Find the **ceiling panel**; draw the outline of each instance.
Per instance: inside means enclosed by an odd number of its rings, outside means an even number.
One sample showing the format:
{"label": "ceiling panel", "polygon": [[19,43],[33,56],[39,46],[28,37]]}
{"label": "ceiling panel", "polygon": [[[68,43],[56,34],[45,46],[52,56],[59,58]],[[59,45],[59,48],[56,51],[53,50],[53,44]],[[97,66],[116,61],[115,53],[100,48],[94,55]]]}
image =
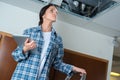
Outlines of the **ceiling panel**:
{"label": "ceiling panel", "polygon": [[120,31],[120,5],[116,5],[115,7],[111,8],[111,9],[104,12],[100,14],[97,18],[93,20],[93,22],[103,25],[109,28],[115,29]]}

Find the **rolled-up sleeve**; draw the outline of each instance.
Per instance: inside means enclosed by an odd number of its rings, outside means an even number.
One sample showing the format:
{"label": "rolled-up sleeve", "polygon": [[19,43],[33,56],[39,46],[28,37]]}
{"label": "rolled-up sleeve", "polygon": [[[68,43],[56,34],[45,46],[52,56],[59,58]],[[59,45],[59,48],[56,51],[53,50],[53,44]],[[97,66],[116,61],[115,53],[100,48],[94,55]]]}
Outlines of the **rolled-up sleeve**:
{"label": "rolled-up sleeve", "polygon": [[[21,46],[17,46],[17,47],[12,53],[12,57],[13,55],[14,60],[18,62],[23,60],[27,58],[28,56],[28,52],[24,53],[23,52],[23,44],[19,45]],[[23,34],[24,35],[29,35],[29,33],[26,29]]]}
{"label": "rolled-up sleeve", "polygon": [[28,56],[28,51],[27,53],[23,53],[23,46],[18,46],[12,53],[13,59],[14,57],[14,60],[18,62],[23,60],[27,58]]}

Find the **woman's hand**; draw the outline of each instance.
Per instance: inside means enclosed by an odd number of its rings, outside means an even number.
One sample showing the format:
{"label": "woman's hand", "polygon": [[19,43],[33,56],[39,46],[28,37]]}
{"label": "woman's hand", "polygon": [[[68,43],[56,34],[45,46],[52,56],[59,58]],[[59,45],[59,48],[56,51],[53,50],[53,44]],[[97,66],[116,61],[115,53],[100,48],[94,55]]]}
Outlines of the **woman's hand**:
{"label": "woman's hand", "polygon": [[23,53],[27,53],[26,52],[35,48],[36,48],[36,44],[34,40],[31,40],[27,38],[25,42],[24,41]]}
{"label": "woman's hand", "polygon": [[79,75],[82,76],[83,74],[87,74],[85,70],[85,69],[74,66],[73,67],[73,71],[81,74]]}

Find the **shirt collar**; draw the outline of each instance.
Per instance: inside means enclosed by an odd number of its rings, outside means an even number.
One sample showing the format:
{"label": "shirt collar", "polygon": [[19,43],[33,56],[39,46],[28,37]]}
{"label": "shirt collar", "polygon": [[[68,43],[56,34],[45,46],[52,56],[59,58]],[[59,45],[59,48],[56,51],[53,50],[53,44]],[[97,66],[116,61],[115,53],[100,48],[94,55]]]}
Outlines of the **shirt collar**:
{"label": "shirt collar", "polygon": [[[42,29],[41,25],[36,27],[38,28],[35,30],[39,31],[42,31]],[[56,32],[54,28],[53,29],[53,25],[52,28],[51,33],[56,35]]]}

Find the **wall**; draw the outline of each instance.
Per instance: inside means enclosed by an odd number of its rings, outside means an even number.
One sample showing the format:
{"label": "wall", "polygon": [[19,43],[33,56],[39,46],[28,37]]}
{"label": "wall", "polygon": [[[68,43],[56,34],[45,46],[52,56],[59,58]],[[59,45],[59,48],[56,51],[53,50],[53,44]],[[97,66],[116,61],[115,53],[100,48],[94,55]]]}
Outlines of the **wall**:
{"label": "wall", "polygon": [[113,49],[112,38],[98,33],[83,29],[77,26],[76,26],[62,22],[59,22],[55,25],[60,27],[57,27],[57,30],[59,30],[58,32],[62,35],[64,43],[64,46],[69,49],[70,49],[80,52],[84,53],[98,57],[103,58],[109,60],[108,75],[108,80],[110,80],[109,78],[109,74],[111,70],[111,66],[112,60]]}
{"label": "wall", "polygon": [[21,34],[25,28],[31,27],[32,26],[36,26],[36,25],[38,22],[38,17],[37,13],[32,12],[25,9],[20,8],[6,4],[2,2],[0,2],[0,30],[9,32],[13,34]]}
{"label": "wall", "polygon": [[[109,76],[111,69],[112,59],[113,51],[113,47],[112,40],[114,39],[108,36],[104,35],[91,31],[84,29],[78,26],[75,26],[71,24],[63,22],[58,20],[54,25],[59,34],[62,36],[64,45],[65,48],[80,52],[94,56],[109,60],[108,74],[107,78],[109,78],[106,80],[110,80],[110,74]],[[1,9],[0,16],[0,31],[6,31],[13,34],[22,34],[22,33],[24,29],[29,27],[36,26],[38,22],[38,14],[33,12],[31,12],[27,10],[20,8],[7,4],[0,2],[0,11]]]}

